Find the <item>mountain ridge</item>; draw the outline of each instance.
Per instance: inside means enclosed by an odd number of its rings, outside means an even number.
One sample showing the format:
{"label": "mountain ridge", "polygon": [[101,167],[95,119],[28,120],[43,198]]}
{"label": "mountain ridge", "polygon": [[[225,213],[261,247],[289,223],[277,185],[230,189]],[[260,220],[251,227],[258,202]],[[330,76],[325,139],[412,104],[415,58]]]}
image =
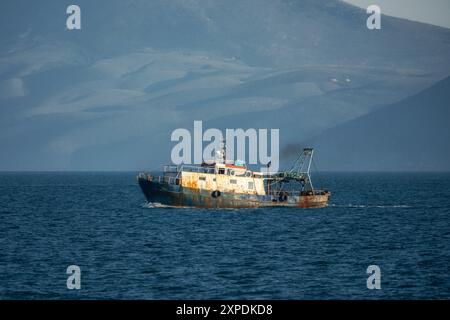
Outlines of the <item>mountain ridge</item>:
{"label": "mountain ridge", "polygon": [[326,170],[351,171],[366,171],[370,170],[387,171],[450,171],[450,151],[448,147],[448,141],[450,141],[450,107],[448,103],[450,96],[450,76],[419,93],[395,103],[325,131],[321,134],[303,143],[314,146],[318,151],[319,159],[317,160],[320,167]]}

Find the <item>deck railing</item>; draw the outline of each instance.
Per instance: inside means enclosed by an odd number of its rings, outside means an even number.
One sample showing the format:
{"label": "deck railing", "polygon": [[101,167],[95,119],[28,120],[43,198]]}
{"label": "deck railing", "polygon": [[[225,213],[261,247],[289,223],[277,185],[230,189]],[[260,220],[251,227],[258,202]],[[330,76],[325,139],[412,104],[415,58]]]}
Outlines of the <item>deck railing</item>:
{"label": "deck railing", "polygon": [[276,196],[283,195],[292,196],[296,196],[303,195],[301,196],[308,195],[324,195],[329,191],[323,190],[310,190],[306,191],[294,190],[270,190],[267,194],[267,195]]}
{"label": "deck railing", "polygon": [[214,174],[216,172],[215,171],[214,167],[206,167],[190,165],[167,165],[165,166],[164,167],[164,173],[177,173],[183,171],[189,172],[208,173]]}
{"label": "deck railing", "polygon": [[181,185],[181,180],[182,179],[177,176],[165,176],[167,175],[159,176],[154,176],[144,172],[145,173],[139,173],[138,175],[138,179],[143,179],[149,181],[161,183],[165,183],[175,185]]}

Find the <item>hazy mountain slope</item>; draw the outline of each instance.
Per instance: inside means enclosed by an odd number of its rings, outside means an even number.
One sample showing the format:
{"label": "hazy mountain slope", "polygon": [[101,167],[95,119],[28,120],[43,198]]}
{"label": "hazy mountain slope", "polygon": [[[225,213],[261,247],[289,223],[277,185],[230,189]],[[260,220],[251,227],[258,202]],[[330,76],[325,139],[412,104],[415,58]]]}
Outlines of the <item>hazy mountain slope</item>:
{"label": "hazy mountain slope", "polygon": [[[70,2],[50,0],[36,1],[17,0],[1,2],[1,42],[13,48],[31,48],[32,44],[59,42],[63,45],[71,44],[80,46],[80,50],[86,54],[85,58],[89,59],[127,53],[144,48],[172,49],[202,51],[240,59],[251,65],[261,65],[293,66],[315,64],[338,64],[392,66],[398,68],[418,68],[415,59],[421,59],[421,66],[437,71],[436,62],[447,62],[441,50],[447,48],[449,39],[448,30],[418,23],[387,17],[382,22],[382,30],[378,32],[367,30],[365,11],[336,0],[180,0],[164,1],[160,0],[100,1],[81,0],[76,3],[82,8],[82,32],[71,32],[65,31],[66,8]],[[395,59],[389,60],[384,57],[396,55]]]}
{"label": "hazy mountain slope", "polygon": [[317,162],[320,169],[333,170],[398,170],[402,171],[419,170],[439,170],[446,171],[450,170],[450,107],[449,103],[450,95],[450,76],[418,94],[331,129],[327,130],[317,137],[304,143],[312,145],[317,149]]}
{"label": "hazy mountain slope", "polygon": [[381,31],[367,31],[365,11],[335,0],[264,0],[198,1],[194,0],[78,1],[82,11],[82,31],[65,31],[66,7],[71,3],[67,1],[16,1],[0,2],[0,169],[14,170],[29,169],[137,169],[156,166],[169,158],[171,130],[181,127],[190,128],[194,120],[205,120],[205,125],[223,128],[249,127],[280,128],[282,143],[295,142],[409,96],[450,74],[450,30],[383,16]]}

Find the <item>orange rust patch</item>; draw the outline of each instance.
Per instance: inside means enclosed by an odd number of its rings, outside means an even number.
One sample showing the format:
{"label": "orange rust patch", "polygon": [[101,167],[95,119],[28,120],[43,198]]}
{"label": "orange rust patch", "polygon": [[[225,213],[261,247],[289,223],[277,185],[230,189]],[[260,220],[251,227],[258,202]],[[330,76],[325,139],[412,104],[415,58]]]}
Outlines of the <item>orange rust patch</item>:
{"label": "orange rust patch", "polygon": [[182,184],[183,187],[186,187],[194,189],[198,189],[198,184],[196,180],[192,179],[183,179]]}

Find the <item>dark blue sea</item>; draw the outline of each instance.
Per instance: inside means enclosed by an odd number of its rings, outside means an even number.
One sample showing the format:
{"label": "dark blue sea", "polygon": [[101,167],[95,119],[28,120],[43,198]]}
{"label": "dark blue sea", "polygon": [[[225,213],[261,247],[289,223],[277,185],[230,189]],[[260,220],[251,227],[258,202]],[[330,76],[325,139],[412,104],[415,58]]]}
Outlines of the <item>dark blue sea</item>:
{"label": "dark blue sea", "polygon": [[[135,179],[135,173],[0,173],[0,299],[450,299],[450,173],[320,173],[320,184],[332,191],[330,207],[322,209],[292,209],[284,208],[227,210],[156,208],[147,206]],[[81,290],[69,290],[66,286],[68,265],[78,265],[81,269]],[[381,272],[381,289],[368,290],[366,269],[370,265],[379,265]]]}

